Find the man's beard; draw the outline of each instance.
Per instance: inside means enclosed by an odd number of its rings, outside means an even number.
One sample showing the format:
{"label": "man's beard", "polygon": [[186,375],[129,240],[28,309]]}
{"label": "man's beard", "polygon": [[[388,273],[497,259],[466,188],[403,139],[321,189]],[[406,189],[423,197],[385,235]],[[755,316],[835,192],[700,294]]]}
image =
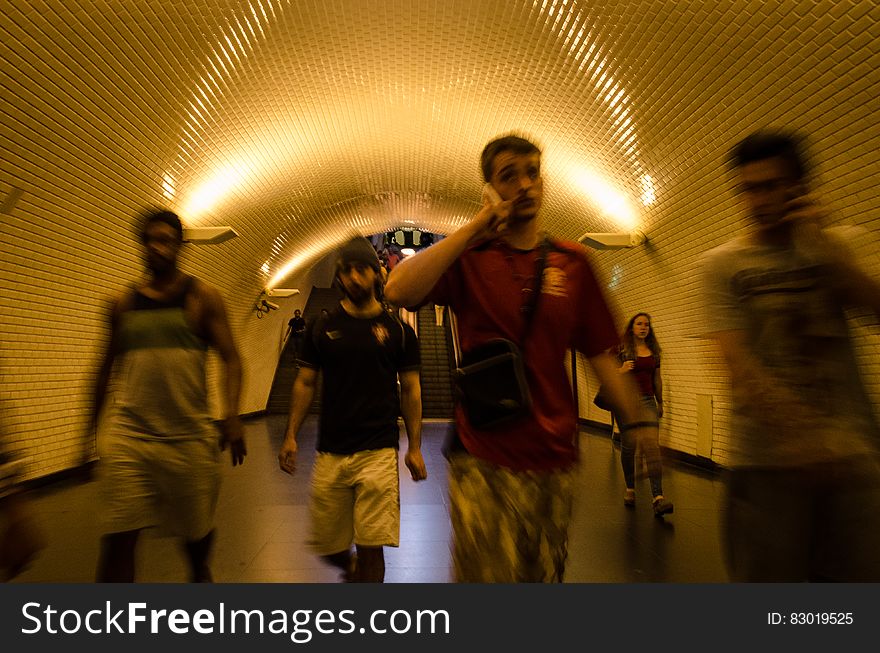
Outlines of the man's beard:
{"label": "man's beard", "polygon": [[346,298],[353,304],[358,307],[366,306],[373,298],[373,288],[364,288],[360,286],[347,287],[345,284],[341,284],[342,291]]}
{"label": "man's beard", "polygon": [[147,256],[145,260],[146,267],[152,276],[162,278],[174,272],[176,268],[176,261],[160,258],[155,258]]}

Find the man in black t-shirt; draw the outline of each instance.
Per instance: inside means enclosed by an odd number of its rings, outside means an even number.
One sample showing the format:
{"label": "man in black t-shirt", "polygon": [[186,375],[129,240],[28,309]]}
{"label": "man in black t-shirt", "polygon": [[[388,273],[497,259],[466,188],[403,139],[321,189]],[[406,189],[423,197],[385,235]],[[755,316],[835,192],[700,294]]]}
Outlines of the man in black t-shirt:
{"label": "man in black t-shirt", "polygon": [[296,353],[298,356],[302,348],[302,343],[306,327],[306,321],[301,315],[301,311],[297,308],[294,312],[294,316],[290,319],[288,325],[291,337],[293,338],[293,345]]}
{"label": "man in black t-shirt", "polygon": [[[428,476],[420,449],[421,409],[418,343],[413,329],[390,314],[381,303],[382,281],[378,256],[367,240],[359,237],[344,245],[337,260],[335,282],[344,295],[337,309],[309,324],[298,361],[300,369],[293,388],[293,398],[286,436],[278,458],[282,470],[293,475],[296,467],[296,436],[313,400],[318,369],[323,371],[322,405],[310,501],[311,532],[309,545],[328,562],[344,570],[347,580],[359,582],[383,582],[385,568],[383,546],[399,546],[398,414],[402,414],[409,444],[404,461],[415,482]],[[357,556],[350,551],[354,541]]]}

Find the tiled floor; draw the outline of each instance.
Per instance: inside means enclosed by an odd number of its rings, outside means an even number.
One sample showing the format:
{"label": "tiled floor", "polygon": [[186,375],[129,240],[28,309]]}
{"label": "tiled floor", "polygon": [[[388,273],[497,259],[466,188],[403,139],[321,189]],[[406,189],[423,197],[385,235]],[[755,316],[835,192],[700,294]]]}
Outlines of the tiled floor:
{"label": "tiled floor", "polygon": [[[667,496],[676,502],[675,514],[664,520],[655,519],[651,512],[647,479],[640,481],[638,505],[634,511],[623,507],[619,452],[605,436],[584,432],[582,439],[583,462],[571,533],[566,581],[610,583],[639,582],[725,582],[726,577],[721,560],[718,535],[720,484],[715,475],[678,463],[667,463],[664,482]],[[286,417],[268,416],[247,422],[248,458],[242,467],[227,466],[217,514],[217,538],[212,567],[217,582],[337,582],[338,573],[310,554],[303,543],[306,529],[309,471],[314,454],[315,418],[307,420],[300,437],[300,473],[293,478],[279,471],[276,457]],[[422,444],[430,479],[415,484],[401,462],[401,547],[386,550],[386,582],[427,583],[450,580],[449,519],[446,502],[445,462],[439,450],[447,427],[445,423],[426,423]],[[95,482],[73,484],[69,482],[35,491],[35,508],[49,535],[51,543],[33,567],[17,578],[15,582],[92,582],[100,537],[96,510],[100,509]],[[180,582],[186,580],[186,566],[176,540],[146,532],[138,550],[138,580],[146,582]]]}

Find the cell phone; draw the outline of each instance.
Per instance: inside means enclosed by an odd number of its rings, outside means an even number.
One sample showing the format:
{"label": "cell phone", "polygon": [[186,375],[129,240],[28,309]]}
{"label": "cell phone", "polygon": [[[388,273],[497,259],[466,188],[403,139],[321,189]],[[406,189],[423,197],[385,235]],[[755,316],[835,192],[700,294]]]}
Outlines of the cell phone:
{"label": "cell phone", "polygon": [[486,183],[483,188],[483,197],[489,200],[490,204],[494,206],[501,203],[503,201],[501,197],[498,193],[494,188],[491,183]]}

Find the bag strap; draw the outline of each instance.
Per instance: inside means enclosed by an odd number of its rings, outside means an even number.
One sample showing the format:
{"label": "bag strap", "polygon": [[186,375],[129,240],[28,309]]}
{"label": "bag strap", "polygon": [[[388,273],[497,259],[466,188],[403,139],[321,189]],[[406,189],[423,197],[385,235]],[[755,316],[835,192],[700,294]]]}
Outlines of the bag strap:
{"label": "bag strap", "polygon": [[529,300],[521,309],[525,315],[525,325],[521,345],[521,349],[525,349],[537,309],[538,302],[543,286],[543,273],[545,269],[547,257],[551,246],[550,238],[546,235],[542,240],[540,246],[539,255],[536,260],[535,287]]}
{"label": "bag strap", "polygon": [[[536,260],[535,275],[535,288],[530,298],[521,308],[525,318],[525,324],[520,349],[524,350],[532,326],[543,284],[543,273],[546,266],[546,262],[548,254],[551,248],[554,248],[549,236],[545,236],[542,240],[540,244],[539,254]],[[454,313],[449,307],[450,319],[451,325],[456,319]],[[460,342],[457,337],[457,326],[453,335],[459,343],[457,349],[460,355]],[[456,367],[460,364],[460,356],[456,356]]]}

